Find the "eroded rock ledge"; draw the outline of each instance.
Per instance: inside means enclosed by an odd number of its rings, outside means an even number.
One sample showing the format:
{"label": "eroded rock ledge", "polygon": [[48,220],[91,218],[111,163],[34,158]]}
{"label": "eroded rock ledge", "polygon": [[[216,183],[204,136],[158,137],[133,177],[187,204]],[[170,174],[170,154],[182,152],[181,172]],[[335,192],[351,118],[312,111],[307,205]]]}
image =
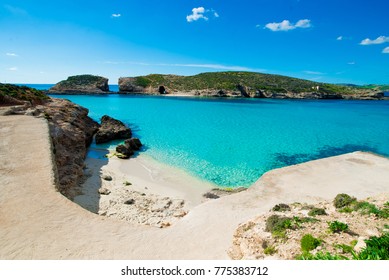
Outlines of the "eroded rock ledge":
{"label": "eroded rock ledge", "polygon": [[79,75],[75,76],[71,76],[64,80],[58,83],[47,91],[50,94],[102,94],[109,93],[108,79],[100,76],[88,75]]}

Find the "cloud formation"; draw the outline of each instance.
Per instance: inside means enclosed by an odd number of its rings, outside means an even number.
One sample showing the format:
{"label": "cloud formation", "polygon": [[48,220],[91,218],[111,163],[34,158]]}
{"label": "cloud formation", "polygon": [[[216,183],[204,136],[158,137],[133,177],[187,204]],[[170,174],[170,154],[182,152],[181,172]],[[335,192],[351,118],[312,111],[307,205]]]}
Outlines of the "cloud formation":
{"label": "cloud formation", "polygon": [[14,53],[6,53],[7,56],[16,57],[18,57],[18,55]]}
{"label": "cloud formation", "polygon": [[281,22],[277,23],[275,22],[266,24],[265,27],[266,28],[272,31],[276,31],[274,32],[281,31],[286,31],[293,30],[299,28],[307,28],[311,27],[311,21],[308,19],[301,19],[296,23],[294,24],[292,23],[288,20],[284,20]]}
{"label": "cloud formation", "polygon": [[360,45],[370,45],[379,44],[388,43],[389,41],[389,37],[385,36],[379,36],[377,39],[373,40],[372,40],[368,38],[365,39],[360,42]]}
{"label": "cloud formation", "polygon": [[383,49],[382,53],[387,54],[389,54],[389,47],[387,47]]}
{"label": "cloud formation", "polygon": [[110,15],[114,18],[117,18],[121,17],[121,14],[119,13],[118,14],[114,14]]}
{"label": "cloud formation", "polygon": [[192,9],[192,13],[191,15],[187,15],[186,18],[187,22],[191,22],[196,21],[200,19],[207,21],[209,20],[208,16],[206,16],[206,14],[210,14],[214,16],[215,18],[219,18],[220,16],[215,10],[211,9],[212,10],[207,10],[203,7],[197,7],[199,8],[194,8]]}
{"label": "cloud formation", "polygon": [[16,67],[12,67],[7,69],[10,71],[16,71],[19,69]]}
{"label": "cloud formation", "polygon": [[339,36],[339,38],[338,36],[336,40],[340,41],[343,40],[343,36]]}

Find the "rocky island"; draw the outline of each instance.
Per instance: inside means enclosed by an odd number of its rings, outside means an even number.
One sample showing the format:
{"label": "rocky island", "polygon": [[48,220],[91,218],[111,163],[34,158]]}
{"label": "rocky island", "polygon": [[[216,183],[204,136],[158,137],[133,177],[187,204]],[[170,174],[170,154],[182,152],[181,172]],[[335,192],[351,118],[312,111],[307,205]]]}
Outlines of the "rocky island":
{"label": "rocky island", "polygon": [[88,75],[78,75],[76,76],[70,76],[65,80],[61,81],[48,90],[48,94],[104,94],[109,93],[108,79],[100,76]]}
{"label": "rocky island", "polygon": [[376,99],[382,99],[384,94],[381,90],[373,88],[363,88],[340,85],[321,83],[300,79],[277,75],[256,73],[252,72],[215,72],[211,73],[203,73],[192,76],[185,76],[153,74],[145,76],[131,77],[123,77],[119,79],[119,93],[161,94],[172,95],[206,96],[223,97],[267,98],[319,99],[361,99],[365,100]]}

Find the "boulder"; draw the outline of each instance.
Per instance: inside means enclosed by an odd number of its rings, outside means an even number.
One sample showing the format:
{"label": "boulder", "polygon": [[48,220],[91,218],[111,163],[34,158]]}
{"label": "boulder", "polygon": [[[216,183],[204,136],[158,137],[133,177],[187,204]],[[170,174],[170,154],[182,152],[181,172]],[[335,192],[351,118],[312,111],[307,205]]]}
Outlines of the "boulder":
{"label": "boulder", "polygon": [[104,143],[117,139],[124,139],[129,138],[132,136],[132,132],[130,128],[126,127],[126,125],[122,122],[106,115],[104,115],[101,119],[101,126],[95,136],[96,144]]}
{"label": "boulder", "polygon": [[142,146],[142,145],[141,141],[137,138],[133,138],[125,140],[125,146],[130,148],[135,151],[138,151]]}
{"label": "boulder", "polygon": [[134,152],[129,146],[123,145],[118,145],[116,148],[116,152],[119,154],[116,154],[118,158],[125,159],[127,159],[134,154]]}

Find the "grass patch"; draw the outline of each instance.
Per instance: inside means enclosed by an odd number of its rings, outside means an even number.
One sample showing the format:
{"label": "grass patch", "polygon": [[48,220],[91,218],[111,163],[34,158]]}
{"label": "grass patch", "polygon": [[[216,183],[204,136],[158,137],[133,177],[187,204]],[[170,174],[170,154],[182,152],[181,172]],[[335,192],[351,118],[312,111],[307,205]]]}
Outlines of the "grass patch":
{"label": "grass patch", "polygon": [[265,230],[272,233],[273,237],[280,238],[286,238],[286,229],[291,229],[292,227],[292,219],[286,217],[282,217],[277,215],[271,215],[266,221],[266,228]]}
{"label": "grass patch", "polygon": [[328,222],[328,227],[330,232],[335,233],[344,232],[348,230],[348,225],[344,223],[340,222],[336,220],[337,221]]}
{"label": "grass patch", "polygon": [[303,236],[300,243],[301,245],[301,250],[304,252],[308,252],[316,248],[320,245],[321,245],[323,241],[314,237],[310,234],[307,234]]}
{"label": "grass patch", "polygon": [[264,249],[264,254],[267,255],[274,255],[277,251],[277,250],[275,246],[268,246],[268,247]]}
{"label": "grass patch", "polygon": [[282,204],[279,204],[275,205],[272,209],[273,211],[282,212],[290,211],[291,209],[289,205],[281,203]]}
{"label": "grass patch", "polygon": [[389,233],[387,233],[379,237],[370,237],[369,239],[365,240],[366,246],[358,255],[354,254],[354,259],[359,260],[389,260]]}
{"label": "grass patch", "polygon": [[295,258],[298,260],[350,260],[346,257],[341,255],[334,254],[334,255],[328,252],[319,252],[315,254],[315,255],[307,253],[300,255]]}
{"label": "grass patch", "polygon": [[324,210],[326,209],[318,208],[312,208],[308,213],[309,216],[314,216],[312,217],[319,215],[327,215],[326,211]]}
{"label": "grass patch", "polygon": [[343,194],[338,194],[335,198],[333,202],[334,206],[338,209],[341,208],[348,206],[353,202],[357,200],[356,199],[355,197],[352,197],[346,194],[342,193]]}

